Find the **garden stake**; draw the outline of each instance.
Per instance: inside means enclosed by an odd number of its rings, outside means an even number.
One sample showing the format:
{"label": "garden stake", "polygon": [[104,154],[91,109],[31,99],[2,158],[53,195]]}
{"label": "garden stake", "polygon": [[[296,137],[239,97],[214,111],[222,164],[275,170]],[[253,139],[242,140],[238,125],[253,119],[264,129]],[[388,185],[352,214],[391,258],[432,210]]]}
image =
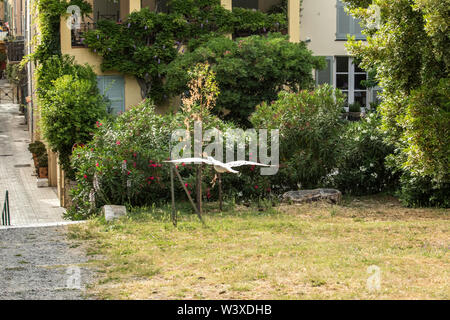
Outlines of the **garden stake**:
{"label": "garden stake", "polygon": [[219,210],[222,211],[223,211],[222,188],[222,184],[221,173],[218,173],[218,180],[219,196]]}
{"label": "garden stake", "polygon": [[186,187],[178,170],[175,165],[174,169],[177,176],[188,198],[191,204],[198,216],[201,222],[205,225],[205,224],[202,217],[200,213],[197,209],[197,207],[193,201],[191,196],[190,196],[189,192]]}
{"label": "garden stake", "polygon": [[177,225],[177,220],[175,203],[174,184],[174,179],[173,175],[174,165],[171,165],[170,168],[171,189],[171,193],[172,209],[172,221],[174,226],[176,227]]}

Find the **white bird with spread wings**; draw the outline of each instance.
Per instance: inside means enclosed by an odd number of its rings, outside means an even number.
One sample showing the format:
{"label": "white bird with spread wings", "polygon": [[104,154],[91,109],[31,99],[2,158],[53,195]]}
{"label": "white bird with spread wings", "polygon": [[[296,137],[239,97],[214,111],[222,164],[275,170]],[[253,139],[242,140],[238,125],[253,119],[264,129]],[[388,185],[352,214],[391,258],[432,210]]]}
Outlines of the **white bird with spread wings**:
{"label": "white bird with spread wings", "polygon": [[186,158],[168,161],[164,161],[166,162],[179,164],[182,163],[189,163],[198,164],[203,163],[209,165],[213,165],[215,170],[219,173],[223,173],[227,172],[232,173],[238,173],[240,172],[233,169],[233,167],[246,166],[244,165],[257,166],[270,167],[270,165],[249,161],[241,160],[243,161],[234,161],[226,163],[221,162],[209,156],[206,158]]}

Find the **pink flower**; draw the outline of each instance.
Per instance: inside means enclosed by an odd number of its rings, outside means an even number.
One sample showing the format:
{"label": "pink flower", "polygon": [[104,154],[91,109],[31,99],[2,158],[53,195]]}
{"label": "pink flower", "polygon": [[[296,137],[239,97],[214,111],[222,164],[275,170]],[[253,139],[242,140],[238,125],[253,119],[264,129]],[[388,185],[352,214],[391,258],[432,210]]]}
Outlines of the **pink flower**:
{"label": "pink flower", "polygon": [[99,163],[97,161],[96,166],[97,167],[99,167]]}
{"label": "pink flower", "polygon": [[150,180],[154,180],[154,177],[152,176],[151,175]]}
{"label": "pink flower", "polygon": [[87,179],[87,175],[85,174],[84,173],[84,178]]}
{"label": "pink flower", "polygon": [[257,189],[258,189],[258,185],[255,185],[254,188]]}
{"label": "pink flower", "polygon": [[116,141],[116,145],[120,145],[122,143],[120,141]]}
{"label": "pink flower", "polygon": [[132,173],[129,171],[128,170],[127,175],[130,175]]}
{"label": "pink flower", "polygon": [[127,163],[127,160],[123,160],[124,163]]}
{"label": "pink flower", "polygon": [[188,183],[185,183],[185,187],[188,187]]}

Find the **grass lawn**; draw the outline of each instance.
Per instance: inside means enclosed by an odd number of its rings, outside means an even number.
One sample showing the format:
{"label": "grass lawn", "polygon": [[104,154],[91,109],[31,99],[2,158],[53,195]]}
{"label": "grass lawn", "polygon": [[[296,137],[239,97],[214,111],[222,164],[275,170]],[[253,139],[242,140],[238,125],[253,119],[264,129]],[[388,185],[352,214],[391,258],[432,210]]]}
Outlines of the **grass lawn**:
{"label": "grass lawn", "polygon": [[[83,224],[70,226],[70,239],[77,245],[85,246],[91,258],[90,265],[99,272],[98,283],[89,288],[89,293],[99,298],[124,299],[450,299],[450,221],[449,210],[404,208],[393,198],[381,196],[368,198],[348,199],[340,206],[318,203],[297,206],[283,205],[262,212],[243,207],[236,207],[220,214],[211,207],[205,217],[207,227],[202,226],[194,214],[182,214],[177,229],[170,222],[170,209],[154,209],[142,210],[112,224],[108,224],[99,219]],[[369,291],[366,284],[370,275],[367,269],[373,265],[380,267],[380,291]]]}

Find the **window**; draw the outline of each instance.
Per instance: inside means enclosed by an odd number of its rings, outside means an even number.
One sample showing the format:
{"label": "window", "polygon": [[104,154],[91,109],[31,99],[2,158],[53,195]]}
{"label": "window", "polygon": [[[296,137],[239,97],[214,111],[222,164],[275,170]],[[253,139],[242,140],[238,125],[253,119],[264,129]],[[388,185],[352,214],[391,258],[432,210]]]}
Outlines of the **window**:
{"label": "window", "polygon": [[258,10],[259,8],[258,4],[259,0],[233,0],[232,2],[232,6],[233,8],[237,7],[249,9],[254,9]]}
{"label": "window", "polygon": [[156,12],[163,13],[167,13],[169,12],[168,1],[169,0],[157,0],[156,3]]}
{"label": "window", "polygon": [[347,97],[347,105],[357,102],[363,107],[368,107],[368,103],[367,88],[363,85],[362,81],[367,80],[367,73],[362,69],[353,63],[353,58],[345,56],[339,56],[335,58],[335,78],[336,88],[340,89]]}
{"label": "window", "polygon": [[162,13],[168,13],[169,11],[169,5],[168,7],[169,0],[141,0],[141,8],[148,8],[152,11],[154,11]]}
{"label": "window", "polygon": [[121,76],[97,76],[97,82],[100,93],[106,97],[110,102],[111,104],[109,108],[108,113],[117,114],[125,111],[124,86],[124,78]]}
{"label": "window", "polygon": [[345,5],[339,0],[337,2],[337,23],[336,40],[347,40],[347,35],[354,35],[357,39],[362,40],[366,40],[365,35],[362,34],[362,29],[360,25],[360,19],[355,19],[349,14],[345,11]]}
{"label": "window", "polygon": [[326,83],[332,85],[333,85],[333,57],[325,57],[327,65],[325,69],[321,70],[316,70],[316,78],[315,76],[316,81],[316,85],[321,85]]}

